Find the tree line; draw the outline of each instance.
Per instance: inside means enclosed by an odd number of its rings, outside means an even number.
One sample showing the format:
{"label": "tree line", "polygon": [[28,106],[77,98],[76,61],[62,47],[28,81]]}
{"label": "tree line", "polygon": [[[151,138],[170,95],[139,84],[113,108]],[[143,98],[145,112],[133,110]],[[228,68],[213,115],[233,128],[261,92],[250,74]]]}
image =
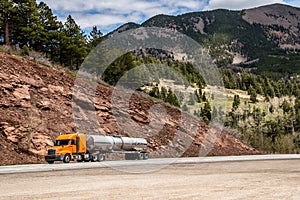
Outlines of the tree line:
{"label": "tree line", "polygon": [[300,90],[297,82],[290,79],[286,79],[272,80],[266,76],[258,75],[251,74],[246,72],[238,73],[233,73],[230,69],[221,70],[221,72],[223,77],[224,87],[228,89],[236,89],[240,90],[247,91],[250,96],[251,101],[254,103],[256,102],[256,98],[259,93],[261,95],[265,97],[268,101],[270,98],[288,96],[300,96]]}
{"label": "tree line", "polygon": [[18,47],[27,51],[32,50],[44,53],[52,61],[76,71],[89,52],[103,37],[101,31],[94,27],[88,36],[84,34],[70,14],[64,23],[58,20],[49,7],[43,2],[38,3],[34,0],[0,0],[0,42],[5,45]]}
{"label": "tree line", "polygon": [[274,100],[264,106],[257,104],[249,105],[251,104],[237,104],[237,98],[235,98],[232,109],[229,113],[226,114],[226,126],[236,129],[241,133],[241,139],[252,146],[260,150],[271,153],[300,153],[300,98],[298,96],[295,100],[287,98],[281,99],[278,104]]}

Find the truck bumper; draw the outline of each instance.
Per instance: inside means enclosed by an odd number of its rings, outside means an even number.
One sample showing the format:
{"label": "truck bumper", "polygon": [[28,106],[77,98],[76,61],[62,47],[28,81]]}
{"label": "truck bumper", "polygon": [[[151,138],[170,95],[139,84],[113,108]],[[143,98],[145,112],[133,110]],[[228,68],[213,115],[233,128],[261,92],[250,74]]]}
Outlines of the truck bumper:
{"label": "truck bumper", "polygon": [[61,161],[63,161],[64,156],[62,155],[48,155],[50,156],[45,156],[45,160],[48,162]]}

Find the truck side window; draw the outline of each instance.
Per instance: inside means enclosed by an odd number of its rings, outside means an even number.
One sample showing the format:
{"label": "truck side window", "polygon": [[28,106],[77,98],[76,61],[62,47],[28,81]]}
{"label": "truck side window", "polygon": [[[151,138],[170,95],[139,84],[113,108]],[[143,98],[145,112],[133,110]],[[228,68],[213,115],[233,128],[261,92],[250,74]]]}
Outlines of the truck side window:
{"label": "truck side window", "polygon": [[71,145],[76,145],[76,140],[71,140]]}

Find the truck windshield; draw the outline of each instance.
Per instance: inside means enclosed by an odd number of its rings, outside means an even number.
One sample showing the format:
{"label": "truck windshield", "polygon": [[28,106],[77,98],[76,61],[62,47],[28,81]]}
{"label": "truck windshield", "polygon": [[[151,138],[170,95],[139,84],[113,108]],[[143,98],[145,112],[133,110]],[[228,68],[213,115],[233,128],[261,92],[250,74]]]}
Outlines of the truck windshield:
{"label": "truck windshield", "polygon": [[69,145],[70,144],[70,140],[56,140],[55,143],[54,147],[55,146],[62,146]]}

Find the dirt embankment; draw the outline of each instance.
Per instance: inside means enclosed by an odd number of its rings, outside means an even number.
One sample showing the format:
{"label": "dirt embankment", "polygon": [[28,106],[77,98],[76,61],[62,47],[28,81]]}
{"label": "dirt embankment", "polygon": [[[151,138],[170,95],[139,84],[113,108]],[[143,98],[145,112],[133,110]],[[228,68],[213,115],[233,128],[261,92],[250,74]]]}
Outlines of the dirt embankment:
{"label": "dirt embankment", "polygon": [[[79,93],[74,96],[74,89],[75,77],[61,69],[44,66],[19,57],[0,52],[0,165],[43,162],[42,156],[53,143],[54,138],[61,133],[76,132],[78,125],[86,125],[90,120],[86,113],[85,103],[94,100]],[[198,156],[200,152],[208,146],[213,146],[210,155],[228,155],[257,154],[257,151],[224,132],[214,141],[210,135],[214,133],[207,125],[196,120],[182,121],[183,115],[179,110],[161,104],[166,112],[159,112],[160,107],[155,108],[156,102],[152,99],[137,95],[131,96],[129,105],[129,116],[127,110],[126,103],[122,98],[118,99],[119,103],[112,105],[113,88],[100,84],[96,86],[94,108],[88,110],[90,114],[96,114],[99,127],[91,127],[85,130],[107,134],[118,134],[131,136],[130,131],[138,127],[136,131],[143,130],[141,136],[146,137],[149,143],[148,147],[153,157],[173,156],[179,152],[185,156]],[[78,91],[85,91],[90,85],[80,84]],[[153,134],[149,133],[149,128],[154,131],[157,127],[160,132]],[[72,103],[77,104],[72,108]],[[124,117],[125,122],[121,123]]]}

